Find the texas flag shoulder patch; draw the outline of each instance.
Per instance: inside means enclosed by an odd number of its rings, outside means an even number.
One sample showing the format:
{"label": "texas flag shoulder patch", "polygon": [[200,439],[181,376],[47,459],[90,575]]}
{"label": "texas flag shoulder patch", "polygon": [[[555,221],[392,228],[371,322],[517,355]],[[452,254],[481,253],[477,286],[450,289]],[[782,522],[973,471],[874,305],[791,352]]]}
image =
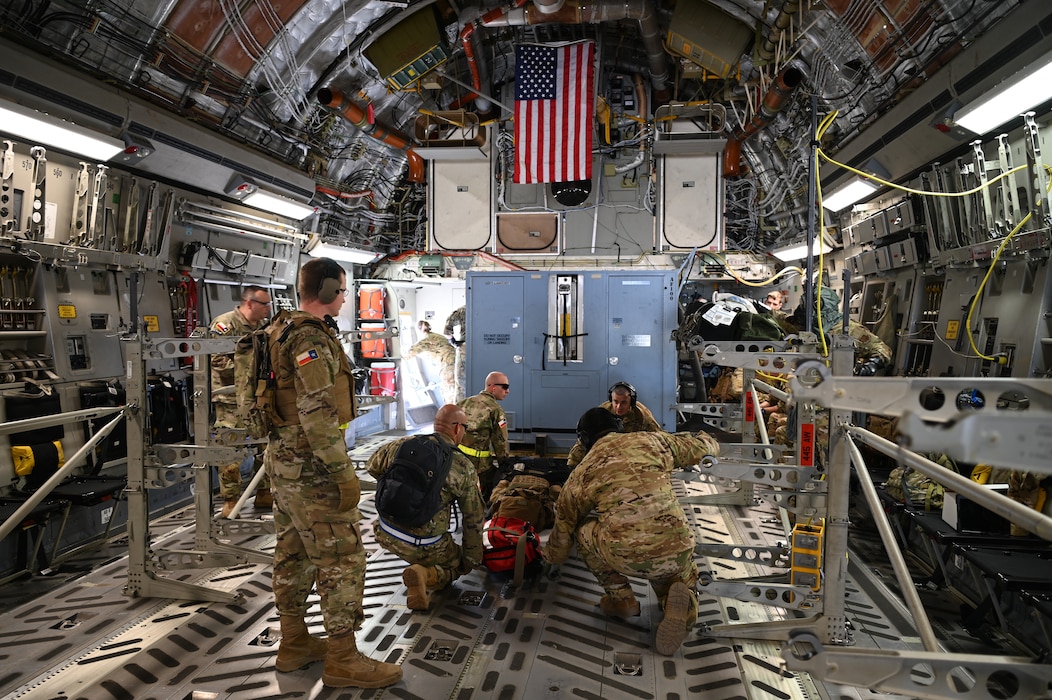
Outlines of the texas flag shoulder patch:
{"label": "texas flag shoulder patch", "polygon": [[504,428],[507,424],[506,418],[502,417],[499,422],[499,424],[498,424],[500,428]]}
{"label": "texas flag shoulder patch", "polygon": [[317,349],[313,348],[298,355],[296,359],[297,366],[303,366],[319,358],[319,354]]}
{"label": "texas flag shoulder patch", "polygon": [[224,335],[230,332],[231,328],[230,326],[222,322],[217,322],[214,327],[214,332],[221,335]]}

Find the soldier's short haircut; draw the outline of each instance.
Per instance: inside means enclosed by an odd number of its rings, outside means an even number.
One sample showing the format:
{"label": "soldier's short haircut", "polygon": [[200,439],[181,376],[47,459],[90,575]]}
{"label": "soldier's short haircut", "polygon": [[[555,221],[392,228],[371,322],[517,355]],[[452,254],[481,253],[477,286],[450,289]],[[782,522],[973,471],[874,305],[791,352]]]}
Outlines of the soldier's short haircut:
{"label": "soldier's short haircut", "polygon": [[301,301],[314,301],[318,299],[319,292],[325,279],[340,279],[347,273],[337,262],[329,258],[313,258],[303,265],[300,269],[297,281],[297,290]]}
{"label": "soldier's short haircut", "polygon": [[269,294],[269,291],[264,287],[257,285],[248,285],[242,288],[240,297],[242,301],[246,301],[252,298],[254,298],[257,293],[262,292]]}

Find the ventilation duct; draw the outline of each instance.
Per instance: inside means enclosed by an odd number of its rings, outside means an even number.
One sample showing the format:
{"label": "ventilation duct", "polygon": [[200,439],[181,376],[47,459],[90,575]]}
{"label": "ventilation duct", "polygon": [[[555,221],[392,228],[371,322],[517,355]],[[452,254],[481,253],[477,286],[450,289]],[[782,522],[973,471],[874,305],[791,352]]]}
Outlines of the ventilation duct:
{"label": "ventilation duct", "polygon": [[327,88],[321,88],[316,95],[320,104],[339,113],[343,118],[369,136],[394,148],[405,151],[408,161],[409,172],[407,178],[410,182],[424,183],[425,169],[423,158],[412,149],[409,137],[375,122],[364,109],[338,92]]}
{"label": "ventilation duct", "polygon": [[744,141],[767,126],[777,113],[780,112],[802,80],[804,75],[797,69],[790,67],[779,73],[763,100],[759,111],[744,127],[736,129],[728,141],[724,150],[723,175],[729,178],[741,175],[741,146]]}

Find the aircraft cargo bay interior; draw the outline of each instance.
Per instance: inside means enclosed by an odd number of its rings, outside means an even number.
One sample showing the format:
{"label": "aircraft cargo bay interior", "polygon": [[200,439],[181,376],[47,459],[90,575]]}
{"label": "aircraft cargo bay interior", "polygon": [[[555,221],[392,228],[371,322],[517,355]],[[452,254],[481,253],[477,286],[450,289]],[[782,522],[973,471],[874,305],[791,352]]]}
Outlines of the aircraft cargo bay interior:
{"label": "aircraft cargo bay interior", "polygon": [[1052,285],[1049,278],[1052,105],[1052,7],[1040,0],[495,0],[100,1],[0,0],[0,698],[401,698],[1052,699],[1052,469]]}

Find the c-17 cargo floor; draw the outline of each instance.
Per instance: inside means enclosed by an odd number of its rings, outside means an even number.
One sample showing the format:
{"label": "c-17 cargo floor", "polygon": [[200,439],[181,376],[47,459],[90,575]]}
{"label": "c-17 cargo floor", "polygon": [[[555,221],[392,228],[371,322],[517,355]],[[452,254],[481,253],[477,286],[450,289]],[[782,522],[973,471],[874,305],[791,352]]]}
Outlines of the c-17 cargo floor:
{"label": "c-17 cargo floor", "polygon": [[[363,534],[370,552],[365,595],[366,624],[358,633],[359,648],[371,656],[403,665],[403,681],[387,689],[326,689],[321,683],[321,662],[294,673],[276,673],[273,664],[278,642],[278,625],[271,592],[269,564],[247,564],[226,569],[171,571],[171,578],[244,593],[241,604],[125,597],[122,592],[128,573],[127,557],[119,556],[62,585],[40,576],[16,582],[18,593],[38,596],[7,610],[0,619],[0,694],[6,698],[118,699],[291,698],[498,698],[502,700],[545,698],[704,698],[708,699],[877,698],[885,696],[858,688],[826,685],[783,669],[778,642],[704,637],[704,625],[763,621],[785,616],[779,609],[701,594],[699,625],[676,654],[667,658],[652,651],[653,633],[661,614],[646,582],[633,581],[643,615],[627,622],[606,618],[596,606],[602,590],[579,559],[563,565],[556,580],[540,575],[517,590],[478,571],[458,580],[453,587],[435,595],[429,613],[411,612],[405,606],[404,563],[375,546],[371,533],[372,495],[363,497]],[[857,646],[889,649],[920,648],[910,629],[897,630],[891,619],[907,620],[868,567],[852,566],[847,593],[848,616]],[[687,511],[696,526],[699,542],[773,545],[786,539],[776,511],[767,505],[750,507],[689,505]],[[170,549],[193,546],[192,507],[154,523],[155,543]],[[778,572],[730,561],[700,559],[698,566],[722,579],[765,575]],[[236,544],[262,550],[274,547],[272,534],[241,538]],[[681,497],[716,491],[712,484],[676,482]],[[315,598],[308,617],[314,634],[324,633]]]}

